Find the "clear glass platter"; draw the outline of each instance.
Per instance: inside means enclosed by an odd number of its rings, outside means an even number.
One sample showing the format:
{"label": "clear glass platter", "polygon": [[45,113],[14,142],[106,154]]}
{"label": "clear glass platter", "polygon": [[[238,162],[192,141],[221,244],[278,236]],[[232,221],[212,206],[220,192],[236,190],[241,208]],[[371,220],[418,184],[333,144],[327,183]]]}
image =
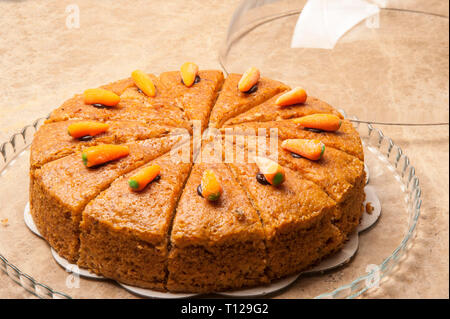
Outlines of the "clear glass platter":
{"label": "clear glass platter", "polygon": [[[370,185],[375,188],[382,207],[382,214],[378,222],[368,231],[360,234],[359,249],[352,261],[343,267],[318,275],[302,276],[288,288],[271,296],[277,298],[335,298],[356,297],[371,288],[389,279],[389,275],[399,262],[412,243],[420,211],[421,204],[419,180],[409,159],[397,145],[379,129],[370,125],[360,123],[357,127],[363,140],[366,156],[365,160],[370,172]],[[30,292],[41,298],[132,298],[136,297],[111,281],[97,281],[78,277],[62,268],[54,261],[47,243],[33,234],[26,226],[23,219],[23,211],[28,199],[29,147],[33,138],[33,134],[43,121],[42,118],[11,137],[9,141],[0,146],[0,215],[2,219],[0,226],[0,268],[13,280]]]}

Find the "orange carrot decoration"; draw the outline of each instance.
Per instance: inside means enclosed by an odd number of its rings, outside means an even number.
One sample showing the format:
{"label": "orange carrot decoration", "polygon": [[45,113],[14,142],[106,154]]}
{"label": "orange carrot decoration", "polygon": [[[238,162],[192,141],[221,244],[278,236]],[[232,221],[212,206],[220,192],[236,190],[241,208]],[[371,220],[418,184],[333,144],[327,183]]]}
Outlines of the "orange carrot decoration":
{"label": "orange carrot decoration", "polygon": [[111,161],[127,156],[129,154],[129,150],[128,146],[107,144],[103,144],[98,146],[88,147],[82,151],[82,159],[85,166],[90,167],[95,166]]}
{"label": "orange carrot decoration", "polygon": [[187,87],[191,87],[194,83],[198,74],[199,70],[198,66],[194,63],[190,62],[185,62],[181,67],[181,75],[182,81]]}
{"label": "orange carrot decoration", "polygon": [[76,122],[69,125],[68,128],[68,134],[74,138],[78,138],[86,136],[95,136],[100,134],[108,130],[109,128],[109,124],[93,121],[79,121],[81,122]]}
{"label": "orange carrot decoration", "polygon": [[286,150],[311,160],[319,160],[323,156],[325,149],[325,145],[320,141],[315,139],[309,140],[311,139],[287,139],[282,142],[281,147]]}
{"label": "orange carrot decoration", "polygon": [[293,122],[307,128],[317,129],[325,131],[337,131],[340,127],[343,121],[339,117],[333,114],[313,114],[294,119]]}
{"label": "orange carrot decoration", "polygon": [[214,201],[218,200],[222,193],[223,192],[222,187],[218,179],[215,174],[212,170],[208,169],[204,171],[202,176],[201,183],[198,190],[202,197],[203,197],[210,201]]}
{"label": "orange carrot decoration", "polygon": [[147,74],[140,70],[136,70],[132,72],[132,77],[136,86],[146,95],[150,97],[154,97],[156,94],[156,89],[154,84],[150,77]]}
{"label": "orange carrot decoration", "polygon": [[251,67],[243,74],[238,84],[238,87],[239,91],[244,92],[244,93],[250,91],[258,82],[260,78],[260,72],[257,68],[253,67]]}
{"label": "orange carrot decoration", "polygon": [[144,168],[140,170],[134,175],[129,178],[128,183],[130,188],[134,191],[140,191],[144,189],[147,185],[158,177],[161,169],[160,166],[155,164]]}
{"label": "orange carrot decoration", "polygon": [[307,98],[307,96],[306,92],[303,88],[297,87],[285,93],[278,97],[275,103],[279,106],[287,106],[297,104],[305,103]]}
{"label": "orange carrot decoration", "polygon": [[84,103],[87,104],[99,104],[107,106],[116,106],[120,101],[120,97],[116,94],[113,92],[104,89],[98,88],[94,88],[96,89],[88,89],[84,91]]}
{"label": "orange carrot decoration", "polygon": [[258,167],[268,183],[274,186],[277,186],[281,184],[285,181],[285,173],[283,167],[276,162],[264,157],[255,156],[255,162]]}

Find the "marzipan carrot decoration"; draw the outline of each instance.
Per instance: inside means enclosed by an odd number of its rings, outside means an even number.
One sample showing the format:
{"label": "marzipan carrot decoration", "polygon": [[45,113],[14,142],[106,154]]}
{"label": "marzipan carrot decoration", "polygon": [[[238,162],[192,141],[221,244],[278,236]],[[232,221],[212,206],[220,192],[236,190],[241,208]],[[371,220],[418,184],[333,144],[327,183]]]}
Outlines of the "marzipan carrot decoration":
{"label": "marzipan carrot decoration", "polygon": [[116,94],[113,92],[104,89],[98,88],[94,88],[96,89],[88,89],[84,91],[84,103],[87,104],[99,104],[107,106],[116,106],[120,101],[120,97]]}
{"label": "marzipan carrot decoration", "polygon": [[134,175],[129,178],[128,183],[130,188],[134,191],[139,191],[143,190],[146,186],[158,177],[161,169],[160,166],[155,164],[144,168],[140,170]]}
{"label": "marzipan carrot decoration", "polygon": [[258,82],[260,78],[260,72],[257,68],[253,67],[251,67],[243,74],[238,84],[238,87],[239,91],[244,92],[244,93],[250,91]]}
{"label": "marzipan carrot decoration", "polygon": [[88,147],[82,151],[82,159],[85,166],[90,167],[96,166],[101,164],[121,158],[126,156],[129,154],[129,150],[128,146],[107,144],[97,145],[99,146]]}
{"label": "marzipan carrot decoration", "polygon": [[307,96],[306,92],[303,88],[297,87],[285,93],[278,97],[275,103],[279,106],[287,106],[297,104],[305,103],[307,98]]}
{"label": "marzipan carrot decoration", "polygon": [[340,127],[343,121],[339,117],[333,114],[313,114],[294,119],[293,122],[302,126],[302,127],[322,130],[325,131],[337,131]]}
{"label": "marzipan carrot decoration", "polygon": [[150,97],[154,97],[156,94],[156,89],[154,84],[150,77],[147,74],[140,70],[136,70],[132,72],[132,77],[136,86],[146,95]]}
{"label": "marzipan carrot decoration", "polygon": [[199,70],[198,66],[194,63],[190,62],[185,62],[181,67],[181,75],[182,81],[187,87],[191,87],[194,83],[198,74]]}
{"label": "marzipan carrot decoration", "polygon": [[255,162],[259,169],[260,173],[264,175],[266,181],[273,186],[277,186],[281,184],[285,181],[285,173],[283,167],[276,162],[268,158],[256,156],[255,158]]}
{"label": "marzipan carrot decoration", "polygon": [[323,155],[325,151],[325,146],[320,140],[312,139],[287,139],[282,142],[281,147],[286,150],[293,153],[301,156],[311,160],[319,160]]}
{"label": "marzipan carrot decoration", "polygon": [[198,190],[202,197],[205,198],[210,201],[214,201],[218,200],[222,193],[223,192],[222,187],[217,177],[213,171],[208,169],[204,171],[202,176],[201,183]]}
{"label": "marzipan carrot decoration", "polygon": [[100,134],[108,130],[109,129],[109,125],[105,123],[93,121],[79,121],[81,122],[76,122],[69,125],[68,128],[68,133],[71,137],[76,138],[78,138],[86,136],[95,136]]}

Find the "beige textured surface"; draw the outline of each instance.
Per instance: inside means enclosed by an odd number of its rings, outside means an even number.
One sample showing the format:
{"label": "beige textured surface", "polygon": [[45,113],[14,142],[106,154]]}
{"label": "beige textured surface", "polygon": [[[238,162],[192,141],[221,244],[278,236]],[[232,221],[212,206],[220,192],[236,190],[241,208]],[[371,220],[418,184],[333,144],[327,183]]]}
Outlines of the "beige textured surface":
{"label": "beige textured surface", "polygon": [[[97,2],[79,0],[75,2],[49,1],[44,6],[32,1],[0,1],[0,9],[3,14],[0,23],[0,52],[2,59],[0,70],[0,84],[2,91],[0,102],[0,142],[37,118],[46,115],[63,101],[83,89],[128,76],[132,70],[139,68],[156,73],[177,68],[185,61],[194,60],[202,68],[218,68],[217,55],[232,13],[238,1],[210,1],[170,2],[161,0],[125,2],[108,0]],[[448,231],[449,157],[449,127],[429,128],[399,128],[383,127],[383,131],[402,147],[413,163],[421,182],[423,202],[417,237],[411,251],[387,282],[364,297],[382,298],[449,298],[449,235]],[[433,48],[418,73],[411,72],[411,77],[419,75],[410,82],[403,82],[409,70],[415,70],[415,43],[406,41],[402,44],[411,45],[411,68],[403,66],[400,79],[396,77],[397,65],[403,61],[397,50],[383,46],[380,51],[348,50],[348,59],[353,61],[352,52],[363,53],[371,65],[386,65],[385,56],[390,57],[386,76],[390,78],[384,90],[391,88],[386,99],[395,105],[403,106],[410,102],[415,117],[407,113],[408,107],[393,113],[394,121],[410,116],[414,119],[439,120],[442,113],[448,118],[448,98],[448,41],[443,45],[443,36],[448,37],[448,32],[436,25],[433,18],[417,20],[431,31],[429,39],[439,46],[437,50]],[[329,69],[323,67],[318,75],[302,81],[307,88],[325,100],[362,117],[387,120],[386,113],[394,108],[381,99],[378,104],[363,108],[358,103],[368,85],[378,89],[382,79],[373,78],[364,84],[356,78],[365,74],[354,73],[348,78],[337,77],[335,65]],[[51,260],[49,250],[43,242],[37,241],[31,248],[22,243],[18,248],[29,249],[30,258],[19,266],[46,283],[50,273],[56,289],[66,290],[64,283],[68,275]],[[329,273],[320,277],[307,277],[276,297],[295,298],[324,292],[318,288],[318,279],[325,290],[338,281],[348,282],[355,278],[354,272],[365,268],[356,260],[342,270]],[[396,241],[395,226],[387,227],[380,223],[376,232],[369,232],[363,236],[358,258],[368,258],[364,252],[370,251],[374,261],[380,262],[387,252],[382,249],[383,242]],[[109,282],[101,283],[86,281],[81,286],[90,292],[89,297],[108,297],[127,298],[133,296]],[[448,1],[392,1],[399,7],[448,15]],[[29,298],[33,297],[0,272],[0,298]],[[24,173],[5,177],[1,181],[3,199],[20,197],[7,183],[27,183],[27,177]],[[80,29],[68,29],[65,24],[67,4],[76,3],[80,9]],[[8,234],[23,222],[19,213],[7,228],[0,225],[0,235],[35,240],[31,234]],[[0,214],[2,220],[3,209],[22,211],[23,198],[17,201],[2,202]],[[347,104],[348,95],[338,95],[340,86],[353,88],[354,98]],[[388,192],[381,195],[384,210],[392,209]],[[45,264],[49,265],[42,273],[33,274],[33,264]],[[400,19],[394,32],[404,33],[408,23]],[[292,82],[297,79],[270,71],[274,77]],[[13,260],[19,257],[19,252],[10,252],[7,257]],[[74,288],[73,295],[81,298],[83,293]],[[243,66],[237,63],[232,71],[239,72]],[[256,52],[266,52],[263,45],[255,48]],[[419,95],[422,105],[412,105]],[[384,222],[389,222],[390,215],[384,215]],[[421,95],[422,86],[428,90]],[[370,246],[375,241],[378,247]]]}

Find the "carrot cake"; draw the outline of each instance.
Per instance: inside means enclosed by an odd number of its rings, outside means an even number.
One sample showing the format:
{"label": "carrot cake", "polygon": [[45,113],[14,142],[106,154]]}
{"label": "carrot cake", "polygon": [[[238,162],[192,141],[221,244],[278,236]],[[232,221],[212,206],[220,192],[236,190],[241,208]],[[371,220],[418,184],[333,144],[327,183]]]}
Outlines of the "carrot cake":
{"label": "carrot cake", "polygon": [[[164,72],[158,76],[137,70],[128,78],[107,84],[74,96],[52,112],[44,125],[36,132],[30,154],[30,204],[32,217],[41,234],[59,255],[97,274],[131,285],[163,291],[207,293],[259,286],[307,269],[339,250],[358,225],[363,211],[365,177],[363,148],[358,132],[335,108],[317,98],[308,96],[304,88],[294,88],[260,75],[260,71],[253,67],[242,74],[230,74],[225,78],[220,70],[200,70],[195,63],[187,62],[177,71]],[[194,133],[193,121],[199,121],[201,130],[212,129],[198,141]]]}

